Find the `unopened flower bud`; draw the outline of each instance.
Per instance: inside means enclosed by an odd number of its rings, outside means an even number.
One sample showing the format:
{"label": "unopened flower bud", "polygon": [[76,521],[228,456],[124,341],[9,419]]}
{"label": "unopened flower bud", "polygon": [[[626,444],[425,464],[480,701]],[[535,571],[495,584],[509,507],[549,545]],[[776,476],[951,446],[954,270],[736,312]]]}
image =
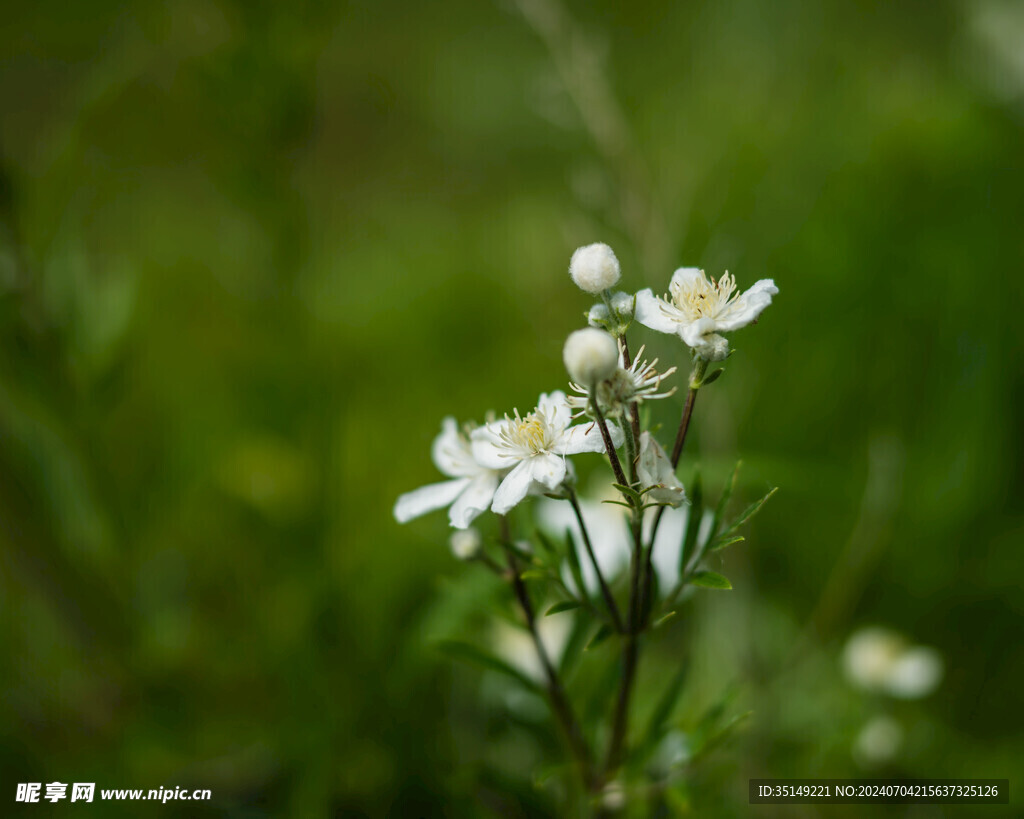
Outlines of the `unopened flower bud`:
{"label": "unopened flower bud", "polygon": [[588,324],[592,327],[602,327],[606,326],[609,320],[609,315],[608,307],[602,303],[598,303],[593,306],[588,313]]}
{"label": "unopened flower bud", "polygon": [[461,560],[470,560],[475,557],[482,547],[482,539],[480,533],[474,528],[470,527],[465,529],[458,530],[453,533],[450,538],[450,548],[455,557]]}
{"label": "unopened flower bud", "polygon": [[616,341],[608,332],[595,328],[586,328],[572,332],[567,339],[563,351],[563,359],[568,372],[574,381],[582,385],[589,386],[613,376],[618,367],[618,347]]}
{"label": "unopened flower bud", "polygon": [[634,295],[623,292],[616,292],[611,297],[610,302],[613,309],[620,317],[632,317],[634,305]]}
{"label": "unopened flower bud", "polygon": [[569,269],[572,280],[583,290],[590,293],[597,294],[615,285],[620,279],[620,264],[612,249],[604,243],[596,243],[576,249],[571,259]]}

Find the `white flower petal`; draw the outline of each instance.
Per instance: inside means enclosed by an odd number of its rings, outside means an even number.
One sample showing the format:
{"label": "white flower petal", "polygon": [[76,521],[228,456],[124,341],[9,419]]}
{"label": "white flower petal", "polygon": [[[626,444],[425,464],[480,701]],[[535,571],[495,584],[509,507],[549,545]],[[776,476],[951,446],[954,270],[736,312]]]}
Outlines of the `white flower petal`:
{"label": "white flower petal", "polygon": [[697,279],[705,278],[704,273],[700,268],[694,267],[681,267],[674,272],[671,278],[671,285],[677,285],[689,289]]}
{"label": "white flower petal", "polygon": [[[566,430],[558,442],[553,448],[554,453],[560,455],[569,455],[587,452],[605,452],[605,444],[599,427],[596,422],[592,422],[577,425]],[[621,429],[612,423],[607,423],[608,429],[614,447],[619,448],[625,439]]]}
{"label": "white flower petal", "polygon": [[539,454],[529,459],[532,478],[550,489],[554,489],[559,486],[565,477],[566,469],[565,460],[557,455],[549,454]]}
{"label": "white flower petal", "polygon": [[457,498],[470,482],[470,478],[461,478],[454,480],[441,482],[425,486],[402,495],[397,499],[393,511],[394,516],[399,523],[404,523],[429,512],[449,505]]}
{"label": "white flower petal", "polygon": [[688,346],[696,348],[702,347],[709,342],[709,337],[715,333],[718,325],[712,318],[704,317],[687,325],[681,329],[680,336]]}
{"label": "white flower petal", "polygon": [[721,332],[725,332],[738,329],[754,321],[759,315],[772,301],[772,296],[779,292],[773,281],[768,278],[757,282],[733,302],[725,313],[716,320],[717,330]]}
{"label": "white flower petal", "polygon": [[506,421],[496,421],[473,431],[471,438],[471,451],[474,459],[479,466],[488,469],[507,469],[515,465],[517,459],[505,448],[500,436],[500,432],[505,429]]}
{"label": "white flower petal", "polygon": [[572,411],[567,402],[565,392],[557,390],[550,393],[541,395],[538,400],[537,409],[547,417],[554,428],[563,429],[570,423]]}
{"label": "white flower petal", "polygon": [[518,464],[503,480],[495,493],[491,509],[498,514],[505,514],[524,499],[529,491],[532,483],[531,469],[529,461],[523,461]]}
{"label": "white flower petal", "polygon": [[687,324],[687,319],[678,309],[653,295],[650,288],[637,292],[636,301],[635,320],[646,327],[662,333],[678,334],[681,326]]}
{"label": "white flower petal", "polygon": [[497,473],[490,471],[486,471],[472,481],[456,500],[449,511],[449,518],[452,526],[458,529],[466,529],[476,517],[488,509],[493,499],[498,483]]}
{"label": "white flower petal", "polygon": [[475,475],[479,471],[479,467],[474,460],[467,441],[461,434],[456,420],[450,416],[443,419],[442,424],[442,431],[434,440],[432,446],[432,457],[436,466],[443,474],[453,477],[463,477]]}
{"label": "white flower petal", "polygon": [[657,487],[648,493],[648,497],[653,501],[677,506],[686,500],[685,492],[665,451],[647,430],[641,433],[639,457],[637,463],[637,476],[644,487]]}

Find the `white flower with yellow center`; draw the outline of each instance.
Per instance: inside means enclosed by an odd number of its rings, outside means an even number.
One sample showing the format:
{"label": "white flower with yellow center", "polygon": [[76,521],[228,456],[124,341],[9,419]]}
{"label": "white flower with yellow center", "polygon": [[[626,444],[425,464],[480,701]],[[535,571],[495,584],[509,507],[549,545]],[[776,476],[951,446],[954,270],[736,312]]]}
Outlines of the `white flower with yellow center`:
{"label": "white flower with yellow center", "polygon": [[639,292],[636,297],[635,320],[656,331],[677,335],[699,355],[708,360],[720,360],[729,354],[728,342],[719,334],[739,329],[754,321],[779,291],[771,279],[760,280],[744,293],[738,291],[734,278],[727,272],[718,280],[707,278],[703,270],[696,268],[680,268],[671,276],[670,293],[661,298],[655,297],[649,288]]}
{"label": "white flower with yellow center", "polygon": [[[661,382],[676,371],[676,366],[661,372],[656,371],[657,358],[649,363],[642,360],[645,347],[641,346],[629,369],[620,367],[607,379],[597,384],[596,394],[599,407],[606,416],[612,418],[621,417],[630,403],[640,404],[645,401],[659,399],[671,396],[676,391],[675,387],[662,391]],[[570,388],[580,395],[569,395],[567,400],[571,408],[579,411],[574,417],[587,413],[590,406],[590,393],[585,385],[570,382]]]}
{"label": "white flower with yellow center", "polygon": [[464,529],[491,504],[500,478],[500,471],[481,465],[474,459],[468,434],[459,428],[454,418],[448,417],[442,421],[442,431],[435,439],[432,446],[432,457],[437,469],[453,479],[429,485],[402,495],[396,501],[393,512],[399,523],[403,523],[427,513],[450,505],[449,518],[453,527]]}
{"label": "white flower with yellow center", "polygon": [[[493,470],[510,470],[496,490],[491,508],[496,514],[505,514],[525,498],[536,483],[553,491],[563,482],[567,473],[566,456],[586,452],[603,452],[605,448],[600,431],[595,424],[571,426],[571,412],[564,393],[556,391],[549,394],[542,394],[534,411],[522,417],[516,409],[514,416],[492,422],[472,432],[472,452],[477,464]],[[619,447],[623,440],[621,430],[609,424],[609,433],[614,446]]]}

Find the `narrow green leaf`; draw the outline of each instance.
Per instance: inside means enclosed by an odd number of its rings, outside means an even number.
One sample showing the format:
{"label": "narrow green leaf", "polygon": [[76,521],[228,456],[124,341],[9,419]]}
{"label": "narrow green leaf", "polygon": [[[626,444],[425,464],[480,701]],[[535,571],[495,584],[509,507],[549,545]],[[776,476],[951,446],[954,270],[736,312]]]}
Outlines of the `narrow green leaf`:
{"label": "narrow green leaf", "polygon": [[614,629],[608,624],[604,624],[599,629],[591,640],[590,640],[585,649],[587,651],[591,650],[602,643],[614,633]]}
{"label": "narrow green leaf", "polygon": [[714,514],[710,537],[713,539],[718,536],[726,508],[729,500],[735,488],[742,463],[741,459],[736,464],[730,479],[725,486],[716,508]]}
{"label": "narrow green leaf", "polygon": [[711,571],[701,571],[696,573],[689,579],[691,584],[707,588],[728,590],[733,588],[730,581],[722,575]]}
{"label": "narrow green leaf", "polygon": [[485,652],[476,646],[465,642],[453,640],[445,640],[438,643],[438,649],[449,656],[489,670],[497,671],[517,681],[529,690],[538,693],[544,693],[540,685],[517,669],[506,662]]}
{"label": "narrow green leaf", "polygon": [[582,606],[582,602],[575,600],[566,600],[553,605],[546,611],[545,616],[548,616],[559,613],[576,609]]}
{"label": "narrow green leaf", "polygon": [[735,733],[739,726],[743,723],[753,714],[752,710],[737,714],[718,730],[710,734],[695,751],[690,761],[691,765],[699,759],[703,757],[722,744]]}
{"label": "narrow green leaf", "polygon": [[674,610],[670,611],[658,619],[652,624],[652,628],[658,628],[662,625],[670,620],[676,616],[677,612]]}
{"label": "narrow green leaf", "polygon": [[695,549],[704,509],[702,480],[699,470],[695,470],[690,493],[690,507],[685,526],[682,547],[680,553],[680,572],[684,571]]}
{"label": "narrow green leaf", "polygon": [[551,540],[545,533],[538,529],[534,532],[537,540],[545,551],[551,554],[556,552],[555,546]]}
{"label": "narrow green leaf", "polygon": [[689,668],[689,664],[684,662],[673,676],[651,716],[641,746],[644,752],[651,752],[665,734],[665,725],[673,710],[683,687]]}
{"label": "narrow green leaf", "polygon": [[632,501],[634,505],[639,505],[642,501],[642,495],[631,487],[619,484],[613,484],[614,488],[626,497],[627,497]]}
{"label": "narrow green leaf", "polygon": [[522,572],[519,577],[523,580],[546,579],[549,577],[549,573],[545,570],[537,569],[533,569]]}
{"label": "narrow green leaf", "polygon": [[575,540],[572,535],[572,530],[567,528],[566,533],[566,550],[571,572],[576,589],[576,593],[580,598],[589,602],[590,598],[585,585],[583,579],[579,556],[576,549]]}
{"label": "narrow green leaf", "polygon": [[602,503],[619,505],[624,507],[628,509],[632,509],[634,507],[630,504],[622,501],[608,499],[601,501]]}
{"label": "narrow green leaf", "polygon": [[723,534],[723,536],[731,536],[743,525],[758,512],[769,499],[777,492],[778,487],[772,489],[763,497],[746,508],[741,514],[729,527]]}
{"label": "narrow green leaf", "polygon": [[745,540],[745,536],[735,536],[729,537],[723,536],[714,541],[709,548],[710,551],[717,551],[734,544]]}

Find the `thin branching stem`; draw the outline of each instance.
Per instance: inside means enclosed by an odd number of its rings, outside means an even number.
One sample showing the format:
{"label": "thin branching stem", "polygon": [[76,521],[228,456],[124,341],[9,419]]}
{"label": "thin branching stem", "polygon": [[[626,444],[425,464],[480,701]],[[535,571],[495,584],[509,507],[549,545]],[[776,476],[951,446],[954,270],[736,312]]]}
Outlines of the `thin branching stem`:
{"label": "thin branching stem", "polygon": [[[573,709],[555,668],[541,639],[537,628],[535,611],[527,589],[521,575],[517,556],[512,549],[506,548],[508,563],[508,576],[515,595],[524,615],[535,649],[546,679],[546,686],[552,710],[564,733],[587,789],[592,790],[594,786],[593,767],[591,753]],[[510,535],[506,516],[501,516],[502,537],[507,548],[510,541]]]}
{"label": "thin branching stem", "polygon": [[[574,489],[568,488],[568,498],[578,521],[584,545],[590,559],[615,628],[618,633],[624,633],[624,626],[616,602],[599,566],[578,500]],[[580,595],[584,594],[584,590],[580,589]]]}

